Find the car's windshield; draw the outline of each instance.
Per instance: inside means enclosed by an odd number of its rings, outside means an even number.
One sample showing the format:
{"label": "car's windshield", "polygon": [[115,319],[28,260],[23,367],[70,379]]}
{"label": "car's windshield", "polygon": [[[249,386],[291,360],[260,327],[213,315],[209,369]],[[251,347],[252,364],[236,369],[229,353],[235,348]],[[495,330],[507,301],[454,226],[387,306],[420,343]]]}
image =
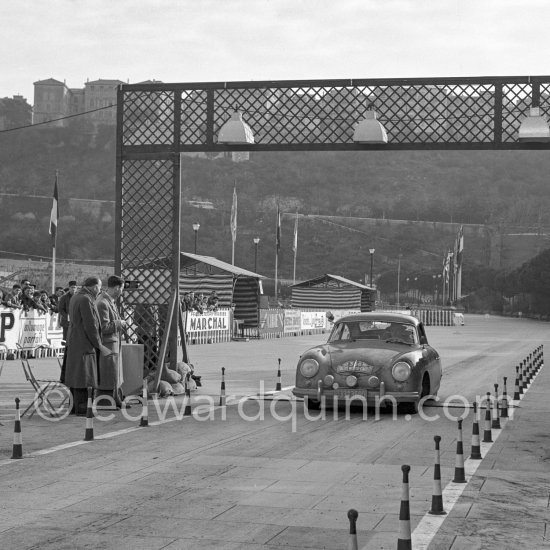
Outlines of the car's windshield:
{"label": "car's windshield", "polygon": [[386,342],[394,342],[410,344],[414,344],[418,343],[418,339],[417,332],[413,324],[405,323],[401,323],[378,320],[364,320],[362,321],[355,321],[337,322],[334,327],[327,342],[366,340],[380,340]]}

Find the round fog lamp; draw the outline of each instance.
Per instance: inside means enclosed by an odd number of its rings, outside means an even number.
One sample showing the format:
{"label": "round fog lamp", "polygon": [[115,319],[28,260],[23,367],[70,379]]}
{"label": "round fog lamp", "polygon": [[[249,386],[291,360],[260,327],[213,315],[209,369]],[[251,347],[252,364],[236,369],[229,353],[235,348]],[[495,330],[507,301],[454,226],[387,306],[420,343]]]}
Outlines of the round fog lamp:
{"label": "round fog lamp", "polygon": [[346,377],[346,385],[349,387],[354,387],[357,383],[357,377],[353,375],[350,375]]}
{"label": "round fog lamp", "polygon": [[327,386],[332,386],[332,385],[334,382],[334,378],[333,376],[329,374],[330,375],[325,376],[324,380],[324,384]]}
{"label": "round fog lamp", "polygon": [[367,381],[367,385],[370,387],[377,387],[379,384],[379,380],[377,376],[370,376]]}
{"label": "round fog lamp", "polygon": [[392,368],[392,374],[393,378],[397,381],[402,382],[408,379],[411,373],[411,368],[409,364],[405,362],[397,362]]}

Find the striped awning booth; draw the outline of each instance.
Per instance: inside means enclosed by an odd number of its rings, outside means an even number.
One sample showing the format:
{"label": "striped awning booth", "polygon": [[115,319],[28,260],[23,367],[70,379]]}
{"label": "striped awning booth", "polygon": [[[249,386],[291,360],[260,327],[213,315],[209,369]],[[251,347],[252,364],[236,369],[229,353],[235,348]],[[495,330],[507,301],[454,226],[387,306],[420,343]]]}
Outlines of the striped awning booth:
{"label": "striped awning booth", "polygon": [[245,326],[258,327],[259,312],[260,280],[265,277],[258,274],[227,263],[213,257],[188,253],[181,253],[181,271],[179,287],[180,293],[189,292],[202,293],[206,296],[215,290],[219,298],[219,307],[228,308],[235,304],[234,319],[242,321]]}
{"label": "striped awning booth", "polygon": [[370,311],[374,310],[375,295],[376,291],[372,288],[339,276],[327,274],[320,277],[299,283],[292,286],[291,304],[293,308],[344,309],[360,309],[360,311]]}

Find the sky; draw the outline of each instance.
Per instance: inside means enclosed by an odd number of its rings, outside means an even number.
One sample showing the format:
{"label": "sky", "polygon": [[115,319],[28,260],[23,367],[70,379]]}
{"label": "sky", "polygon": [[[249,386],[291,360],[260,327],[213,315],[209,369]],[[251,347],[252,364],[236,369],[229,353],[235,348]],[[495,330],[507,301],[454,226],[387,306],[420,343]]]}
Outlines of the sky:
{"label": "sky", "polygon": [[2,30],[0,41],[0,98],[20,94],[33,104],[33,82],[51,77],[64,82],[71,88],[82,88],[87,80],[118,79],[132,83],[153,79],[165,82],[206,82],[310,79],[550,75],[550,42],[547,28],[550,21],[550,1],[543,0],[0,0],[0,19]]}

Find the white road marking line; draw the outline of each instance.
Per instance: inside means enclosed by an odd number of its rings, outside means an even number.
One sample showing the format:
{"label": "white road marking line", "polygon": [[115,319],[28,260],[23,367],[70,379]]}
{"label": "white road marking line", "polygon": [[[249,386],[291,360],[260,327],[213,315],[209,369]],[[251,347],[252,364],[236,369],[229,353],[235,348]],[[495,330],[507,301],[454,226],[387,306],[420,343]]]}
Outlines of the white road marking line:
{"label": "white road marking line", "polygon": [[[446,518],[453,508],[481,464],[483,460],[473,460],[469,458],[464,460],[464,464],[466,483],[454,483],[450,481],[442,492],[443,504],[447,515],[436,516],[426,513],[413,532],[411,536],[414,550],[427,550],[434,537]],[[509,419],[500,418],[501,429],[491,429],[493,442],[489,443],[480,442],[480,449],[483,457],[485,457],[500,435],[507,423]]]}

